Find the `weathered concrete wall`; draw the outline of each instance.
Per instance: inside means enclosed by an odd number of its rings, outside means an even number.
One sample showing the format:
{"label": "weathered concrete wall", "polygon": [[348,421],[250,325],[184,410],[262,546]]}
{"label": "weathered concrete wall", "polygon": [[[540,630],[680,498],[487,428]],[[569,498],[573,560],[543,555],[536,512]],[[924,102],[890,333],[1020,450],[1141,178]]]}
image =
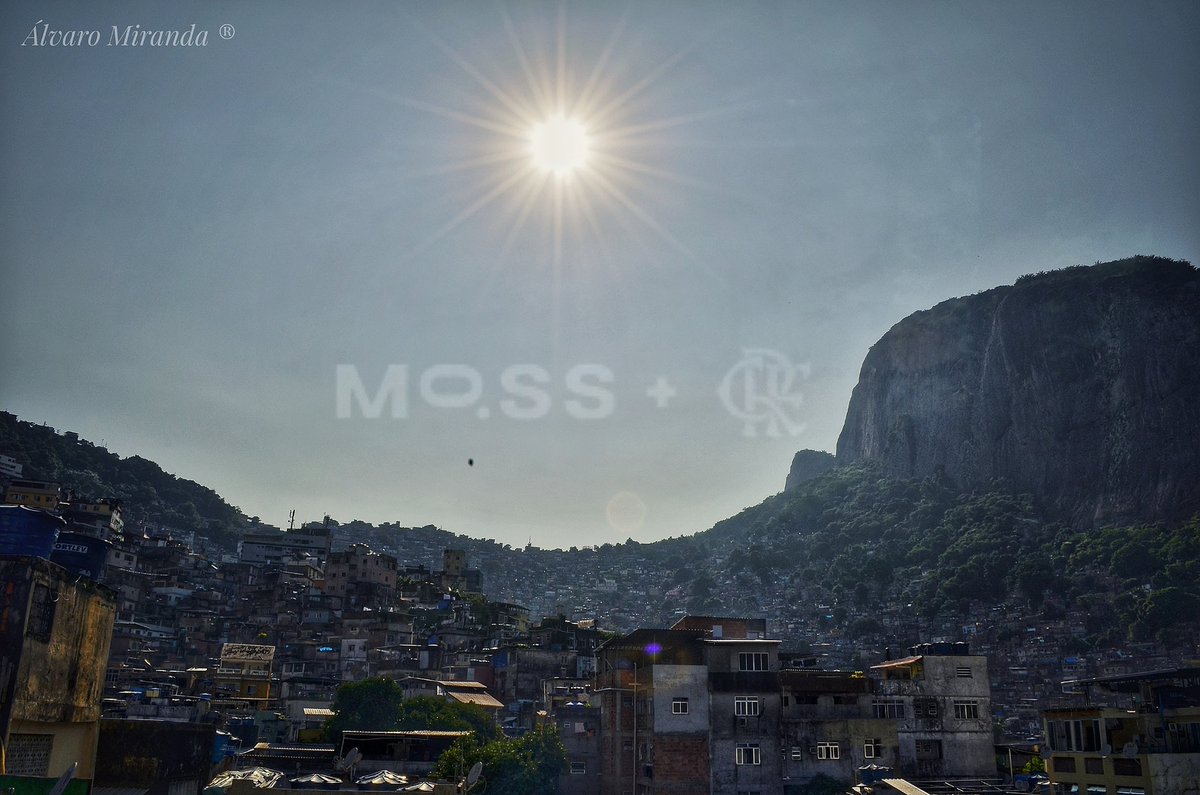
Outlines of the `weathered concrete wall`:
{"label": "weathered concrete wall", "polygon": [[1200,795],[1200,753],[1188,754],[1150,754],[1143,757],[1148,763],[1153,793],[1170,793],[1174,795]]}
{"label": "weathered concrete wall", "polygon": [[215,731],[214,726],[160,721],[104,720],[101,724],[98,764],[95,779],[96,786],[117,787],[132,787],[148,790],[148,795],[166,795],[172,782],[195,781],[197,795],[209,779]]}
{"label": "weathered concrete wall", "polygon": [[[850,782],[854,781],[857,769],[862,765],[873,764],[888,767],[896,767],[899,746],[896,720],[883,718],[830,718],[817,717],[805,719],[784,719],[781,740],[784,751],[784,772],[792,782],[807,781],[820,774]],[[812,751],[819,743],[837,743],[839,751],[838,759],[820,758]],[[866,757],[866,746],[869,741],[874,746],[878,740],[878,748],[872,757]]]}
{"label": "weathered concrete wall", "polygon": [[96,746],[99,729],[98,721],[79,723],[55,723],[51,724],[14,720],[11,725],[10,736],[14,734],[50,734],[54,736],[47,772],[50,777],[57,777],[69,768],[72,763],[77,763],[75,777],[87,781],[93,778],[96,760]]}
{"label": "weathered concrete wall", "polygon": [[68,572],[58,565],[40,558],[0,557],[0,735],[9,740],[13,734],[53,735],[47,775],[58,776],[73,762],[78,762],[75,777],[87,781],[93,777],[100,715],[100,703],[115,615],[115,593],[91,580]]}
{"label": "weathered concrete wall", "polygon": [[[707,671],[705,667],[692,665],[655,665],[653,669],[653,686],[654,704],[653,725],[656,733],[696,733],[707,735],[709,728],[709,697],[707,683]],[[685,714],[674,714],[672,705],[675,698],[687,698],[689,711]]]}
{"label": "weathered concrete wall", "polygon": [[[5,644],[0,659],[9,662],[16,651],[19,656],[12,706],[12,719],[50,723],[63,723],[97,721],[100,715],[100,702],[115,617],[115,601],[111,591],[90,580],[69,574],[59,566],[40,559],[0,559],[0,591],[13,597],[6,606],[11,612],[8,621],[23,626],[23,640],[16,646]],[[39,621],[37,600],[40,589],[47,589],[53,607],[47,640],[29,630],[28,621]]]}

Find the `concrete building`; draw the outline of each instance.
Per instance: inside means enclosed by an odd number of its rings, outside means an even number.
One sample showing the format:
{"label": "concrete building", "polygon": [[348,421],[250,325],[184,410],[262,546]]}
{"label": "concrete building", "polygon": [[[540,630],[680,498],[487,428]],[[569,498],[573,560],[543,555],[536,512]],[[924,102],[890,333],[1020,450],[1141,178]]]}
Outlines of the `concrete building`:
{"label": "concrete building", "polygon": [[784,791],[786,795],[821,774],[845,781],[855,781],[860,767],[872,764],[890,768],[895,768],[899,748],[896,718],[877,716],[873,706],[872,681],[859,673],[810,669],[786,669],[780,672],[781,700],[781,741],[783,749]]}
{"label": "concrete building", "polygon": [[311,556],[317,558],[323,566],[329,556],[332,538],[330,528],[321,526],[315,527],[306,526],[285,531],[273,530],[245,532],[239,542],[239,563],[280,564],[289,558]]}
{"label": "concrete building", "polygon": [[115,597],[109,589],[41,558],[0,556],[0,736],[5,748],[8,775],[57,778],[76,762],[75,778],[89,782],[94,778],[101,714],[101,697],[115,615]]}
{"label": "concrete building", "polygon": [[23,465],[18,462],[13,456],[5,454],[0,454],[0,478],[20,478],[23,471]]}
{"label": "concrete building", "polygon": [[443,554],[443,568],[440,581],[443,588],[447,590],[482,594],[482,578],[480,570],[468,568],[467,554],[465,550],[459,549],[444,549]]}
{"label": "concrete building", "polygon": [[[1200,792],[1200,666],[1063,682],[1071,690],[1078,693],[1081,706],[1044,710],[1043,723],[1049,775],[1056,792],[1095,795],[1195,795]],[[1100,707],[1088,705],[1093,695],[1116,696],[1121,706]]]}
{"label": "concrete building", "polygon": [[62,491],[60,483],[22,479],[14,479],[9,482],[4,495],[4,503],[20,505],[57,512],[62,500]]}
{"label": "concrete building", "polygon": [[601,777],[600,736],[601,714],[598,708],[591,707],[582,702],[571,702],[557,708],[552,715],[567,756],[567,763],[559,781],[559,792],[575,795],[601,795]]}
{"label": "concrete building", "polygon": [[272,667],[276,647],[270,645],[239,643],[225,643],[222,647],[219,666],[212,678],[217,694],[224,700],[243,701],[265,706],[271,701]]}
{"label": "concrete building", "polygon": [[353,544],[346,549],[330,553],[325,568],[325,593],[342,598],[344,607],[359,602],[375,605],[389,603],[395,598],[397,579],[397,562],[394,556],[377,553],[364,544]]}
{"label": "concrete building", "polygon": [[[602,793],[689,793],[783,795],[779,729],[780,705],[778,641],[757,637],[731,637],[733,627],[739,635],[760,633],[735,620],[697,618],[669,630],[642,629],[604,643],[597,652],[596,698],[601,706]],[[719,626],[722,637],[713,637]]]}
{"label": "concrete building", "polygon": [[991,697],[986,656],[970,654],[967,643],[928,643],[912,647],[910,656],[872,666],[872,670],[879,678],[875,684],[874,715],[897,720],[898,766],[902,774],[923,778],[963,776],[968,777],[994,776],[996,771],[991,720]]}

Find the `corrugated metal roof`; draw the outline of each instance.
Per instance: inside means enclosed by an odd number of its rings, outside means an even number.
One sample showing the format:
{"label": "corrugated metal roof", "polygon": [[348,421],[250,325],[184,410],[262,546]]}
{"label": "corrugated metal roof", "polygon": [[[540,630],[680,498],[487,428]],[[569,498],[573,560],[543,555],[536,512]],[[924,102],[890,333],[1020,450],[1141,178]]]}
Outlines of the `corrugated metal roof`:
{"label": "corrugated metal roof", "polygon": [[453,698],[460,703],[474,704],[486,708],[503,708],[503,703],[486,693],[462,692],[448,690],[446,694]]}
{"label": "corrugated metal roof", "polygon": [[882,783],[886,784],[906,795],[931,795],[927,791],[903,779],[894,779],[882,779]]}
{"label": "corrugated metal roof", "polygon": [[333,717],[335,713],[332,709],[326,708],[315,708],[307,707],[302,709],[305,717]]}
{"label": "corrugated metal roof", "polygon": [[880,664],[871,666],[872,669],[877,669],[898,667],[910,665],[923,660],[923,656],[920,655],[916,656],[912,656],[896,660],[886,661]]}

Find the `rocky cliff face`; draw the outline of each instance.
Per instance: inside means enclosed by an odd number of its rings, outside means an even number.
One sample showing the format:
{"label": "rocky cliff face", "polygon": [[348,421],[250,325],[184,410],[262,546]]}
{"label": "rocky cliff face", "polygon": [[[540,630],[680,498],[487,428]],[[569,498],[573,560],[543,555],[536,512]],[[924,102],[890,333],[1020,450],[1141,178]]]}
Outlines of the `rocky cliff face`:
{"label": "rocky cliff face", "polygon": [[896,474],[915,478],[942,473],[965,487],[1002,478],[1080,527],[1113,522],[1175,520],[1200,512],[1200,272],[1186,263],[1149,257],[1138,258],[1023,277],[1016,284],[949,301],[907,317],[891,329],[868,351],[837,446],[837,462],[877,461]]}
{"label": "rocky cliff face", "polygon": [[794,457],[785,484],[785,491],[791,491],[802,483],[817,477],[833,468],[836,464],[835,456],[829,452],[805,449],[797,452]]}

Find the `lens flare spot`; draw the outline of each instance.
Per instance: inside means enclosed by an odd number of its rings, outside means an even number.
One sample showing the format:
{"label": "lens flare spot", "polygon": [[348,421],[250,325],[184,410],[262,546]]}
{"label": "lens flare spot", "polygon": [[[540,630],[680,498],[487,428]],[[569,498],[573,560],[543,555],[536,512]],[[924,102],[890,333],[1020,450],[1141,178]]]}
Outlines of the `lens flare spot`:
{"label": "lens flare spot", "polygon": [[631,534],[641,529],[645,521],[647,510],[645,503],[638,495],[632,492],[622,491],[612,496],[606,505],[606,516],[610,527],[621,533]]}

